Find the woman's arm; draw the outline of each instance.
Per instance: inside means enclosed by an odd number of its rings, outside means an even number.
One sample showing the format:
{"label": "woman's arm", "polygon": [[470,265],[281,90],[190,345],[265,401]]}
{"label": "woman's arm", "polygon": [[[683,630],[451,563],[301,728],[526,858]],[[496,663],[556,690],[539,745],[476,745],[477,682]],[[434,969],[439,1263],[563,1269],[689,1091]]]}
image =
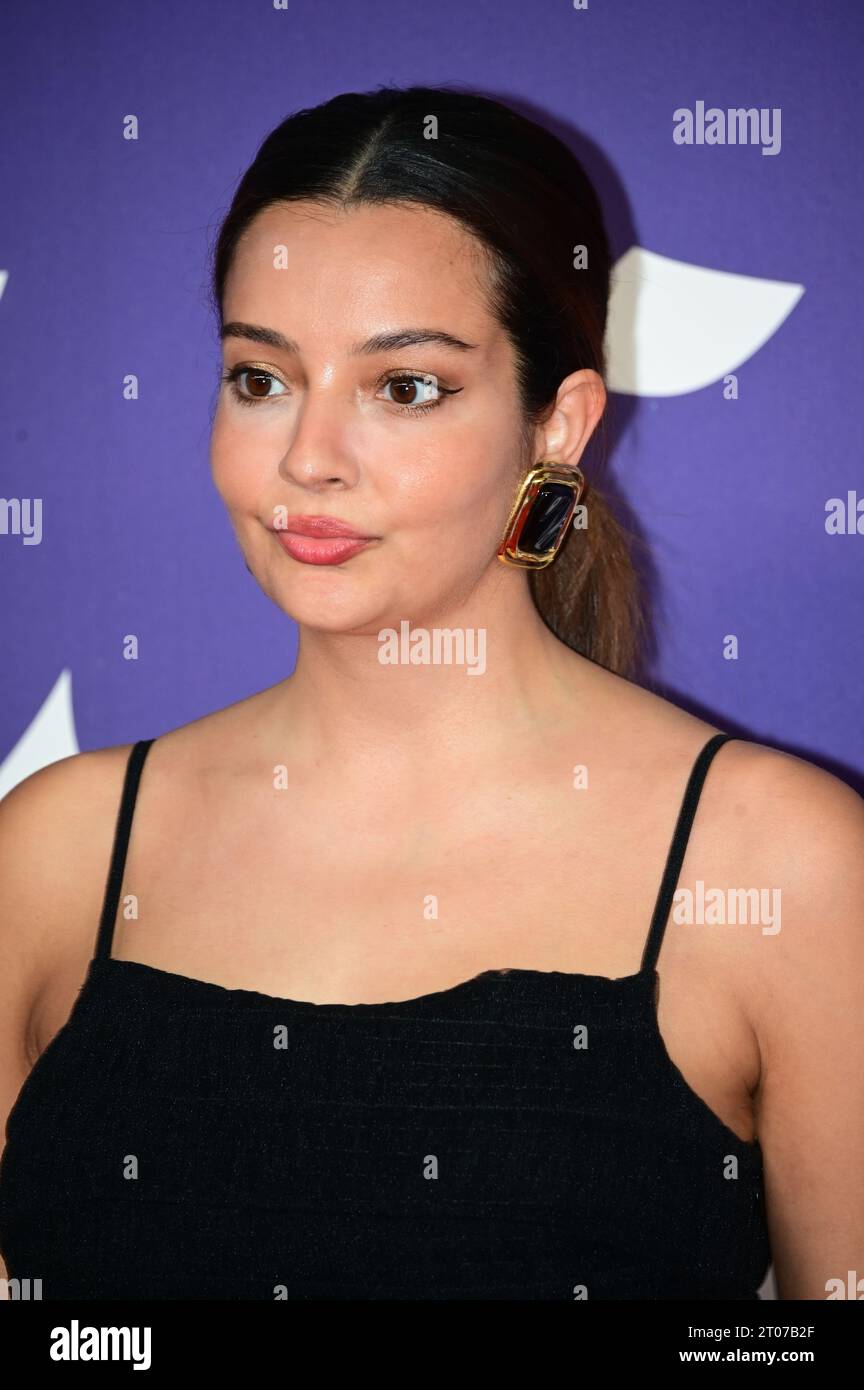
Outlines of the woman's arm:
{"label": "woman's arm", "polygon": [[[34,909],[34,853],[39,842],[38,824],[33,820],[41,794],[20,784],[0,802],[0,1132],[0,1155],[5,1145],[5,1124],[15,1099],[32,1065],[28,1040],[28,1023],[35,990],[32,945],[26,924]],[[0,1256],[0,1278],[8,1278],[7,1267]],[[7,1297],[5,1287],[0,1292],[0,1298]]]}
{"label": "woman's arm", "polygon": [[[0,801],[0,1155],[5,1146],[7,1117],[39,1053],[32,1027],[34,1007],[59,966],[66,968],[82,984],[94,948],[128,746],[82,753],[55,762],[24,779]],[[9,1276],[0,1256],[0,1278]]]}
{"label": "woman's arm", "polygon": [[752,1012],[761,1052],[762,1074],[756,1099],[758,1132],[764,1155],[769,1224],[779,1299],[823,1299],[839,1288],[841,1297],[864,1298],[864,801],[842,781],[798,759],[785,755],[762,762],[749,789],[749,806],[760,805],[762,859],[769,873],[762,887],[781,887],[781,932],[763,937],[753,981]]}

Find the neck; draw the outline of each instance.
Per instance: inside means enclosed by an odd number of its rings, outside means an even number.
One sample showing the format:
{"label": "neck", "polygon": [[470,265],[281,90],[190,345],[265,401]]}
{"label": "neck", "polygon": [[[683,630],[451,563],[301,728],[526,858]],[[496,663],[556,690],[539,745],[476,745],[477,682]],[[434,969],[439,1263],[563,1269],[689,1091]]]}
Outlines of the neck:
{"label": "neck", "polygon": [[519,583],[492,583],[487,593],[423,619],[396,619],[367,631],[339,635],[301,625],[295,674],[273,689],[272,719],[274,732],[286,754],[304,763],[309,758],[318,770],[367,767],[380,779],[383,749],[387,751],[384,771],[396,774],[413,767],[465,776],[466,769],[492,758],[503,758],[543,735],[556,711],[572,710],[582,661],[550,632],[536,610],[524,575]]}

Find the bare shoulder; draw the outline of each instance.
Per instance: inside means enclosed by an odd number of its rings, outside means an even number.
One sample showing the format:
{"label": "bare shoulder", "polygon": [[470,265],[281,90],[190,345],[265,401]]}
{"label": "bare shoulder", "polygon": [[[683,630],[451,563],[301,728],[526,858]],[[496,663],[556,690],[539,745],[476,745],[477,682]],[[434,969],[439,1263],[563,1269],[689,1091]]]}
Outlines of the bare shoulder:
{"label": "bare shoulder", "polygon": [[[126,743],[82,752],[54,761],[20,781],[0,801],[0,1051],[9,1061],[0,1061],[0,1102],[8,1101],[39,1054],[40,1016],[44,999],[51,999],[51,1017],[65,1015],[84,979],[94,952],[124,782],[133,744]],[[157,813],[189,784],[186,776],[244,746],[244,737],[254,725],[259,696],[252,696],[159,736],[171,775],[157,780]]]}
{"label": "bare shoulder", "polygon": [[791,1035],[805,1023],[814,1053],[818,1051],[816,1039],[838,1034],[838,1010],[852,1027],[864,1014],[864,799],[845,781],[803,758],[772,747],[737,738],[722,747],[715,757],[698,812],[711,842],[711,863],[720,866],[720,882],[743,891],[757,891],[772,903],[773,926],[735,937],[741,995],[759,1042],[764,1066],[775,1071],[799,1044]]}
{"label": "bare shoulder", "polygon": [[[0,933],[4,951],[18,953],[35,962],[50,960],[53,951],[74,943],[79,923],[84,932],[95,930],[94,910],[101,907],[123,785],[133,744],[123,744],[81,752],[55,761],[20,781],[0,802]],[[258,704],[266,690],[160,735],[157,743],[163,745],[173,772],[182,778],[184,770],[241,745],[254,725]]]}
{"label": "bare shoulder", "polygon": [[[719,883],[744,889],[776,890],[782,907],[781,929],[772,936],[738,936],[728,958],[739,963],[740,982],[758,998],[762,1017],[819,972],[821,977],[853,967],[864,973],[864,799],[846,781],[805,758],[734,734],[715,751],[702,788],[691,838],[690,875],[705,868]],[[610,716],[611,738],[636,750],[641,774],[653,792],[663,786],[667,805],[684,784],[699,752],[715,733],[728,732],[696,717],[653,692],[603,672],[600,685]]]}
{"label": "bare shoulder", "polygon": [[[735,734],[714,753],[698,804],[696,833],[711,844],[711,854],[731,881],[781,890],[790,929],[781,951],[773,953],[800,967],[825,947],[824,924],[831,917],[834,936],[864,939],[864,800],[851,785],[806,758]],[[674,749],[673,762],[683,770],[718,729],[661,700],[650,712],[654,749],[664,756]]]}
{"label": "bare shoulder", "polygon": [[[121,786],[132,745],[125,744],[70,755],[44,766],[15,785],[0,802],[0,852],[6,856],[6,868],[15,873],[15,854],[28,854],[41,848],[45,858],[45,868],[50,874],[53,852],[63,853],[64,846],[79,848],[92,828],[91,816],[99,817],[108,807]],[[57,832],[59,842],[46,844],[46,837]]]}
{"label": "bare shoulder", "polygon": [[85,941],[85,934],[95,932],[123,781],[131,744],[73,754],[43,767],[20,782],[0,801],[0,960],[7,969],[1,972],[7,980],[14,977],[25,991],[38,987],[44,972],[51,969],[58,955],[92,948],[93,940]]}
{"label": "bare shoulder", "polygon": [[[864,800],[847,782],[800,756],[734,734],[715,754],[700,802],[700,818],[725,823],[730,837],[734,832],[740,852],[748,852],[763,864],[781,869],[789,882],[806,888],[809,882],[860,853],[864,814]],[[615,711],[612,723],[647,768],[664,765],[675,769],[674,775],[691,766],[698,752],[715,734],[728,732],[722,726],[712,725],[651,691],[604,671],[599,690]]]}
{"label": "bare shoulder", "polygon": [[[124,781],[133,744],[121,744],[74,754],[51,763],[22,780],[0,801],[0,968],[6,981],[5,1000],[29,1001],[29,1008],[55,973],[82,980],[93,953]],[[260,703],[272,695],[268,689],[160,735],[157,741],[171,775],[157,780],[157,811],[188,788],[188,775],[237,754],[253,736]]]}
{"label": "bare shoulder", "polygon": [[[0,940],[3,951],[24,958],[38,968],[69,947],[77,950],[86,935],[86,947],[91,948],[104,892],[124,780],[133,744],[122,744],[78,753],[53,762],[19,782],[0,802]],[[161,734],[157,741],[173,773],[166,795],[181,784],[185,772],[243,748],[254,733],[259,705],[272,694],[269,689]]]}
{"label": "bare shoulder", "polygon": [[734,739],[717,755],[714,777],[714,801],[723,799],[739,828],[738,838],[741,854],[783,882],[791,904],[799,908],[815,906],[814,892],[824,909],[861,908],[864,885],[864,799],[847,782],[806,759],[782,750],[743,739]]}
{"label": "bare shoulder", "polygon": [[778,958],[803,981],[811,969],[823,970],[830,959],[835,969],[864,965],[864,800],[848,783],[803,758],[779,750],[741,742],[727,748],[726,779],[741,815],[742,856],[746,853],[754,870],[757,862],[781,892],[787,930]]}

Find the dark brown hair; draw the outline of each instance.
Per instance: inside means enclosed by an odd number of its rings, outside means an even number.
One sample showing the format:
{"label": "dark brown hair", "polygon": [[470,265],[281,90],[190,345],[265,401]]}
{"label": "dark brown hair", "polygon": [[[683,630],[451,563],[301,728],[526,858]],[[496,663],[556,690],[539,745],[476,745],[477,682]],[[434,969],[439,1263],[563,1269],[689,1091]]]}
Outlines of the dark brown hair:
{"label": "dark brown hair", "polygon": [[[344,94],[288,117],[267,136],[240,182],[218,234],[213,256],[212,296],[220,324],[226,280],[238,241],[255,216],[267,206],[280,201],[317,200],[345,207],[365,203],[404,203],[430,207],[457,219],[480,243],[492,268],[492,309],[514,345],[526,440],[552,411],[560,382],[573,371],[590,367],[605,377],[604,341],[611,269],[610,252],[599,199],[580,162],[561,140],[546,129],[493,98],[453,88],[416,86]],[[613,671],[629,676],[638,660],[643,617],[628,536],[593,481],[597,465],[606,461],[607,443],[605,412],[597,432],[602,446],[592,468],[585,453],[587,528],[571,529],[554,563],[528,576],[534,602],[546,625],[568,646]],[[574,248],[587,248],[587,265],[574,269]]]}

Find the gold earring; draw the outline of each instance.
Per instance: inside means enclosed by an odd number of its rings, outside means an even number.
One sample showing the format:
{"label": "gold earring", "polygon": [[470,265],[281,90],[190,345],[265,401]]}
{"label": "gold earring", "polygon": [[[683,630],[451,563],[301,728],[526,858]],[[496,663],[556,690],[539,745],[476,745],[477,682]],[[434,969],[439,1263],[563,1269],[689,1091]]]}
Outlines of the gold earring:
{"label": "gold earring", "polygon": [[561,547],[576,506],[586,485],[584,476],[580,469],[541,461],[523,479],[497,552],[499,560],[517,567],[539,569],[551,563]]}

